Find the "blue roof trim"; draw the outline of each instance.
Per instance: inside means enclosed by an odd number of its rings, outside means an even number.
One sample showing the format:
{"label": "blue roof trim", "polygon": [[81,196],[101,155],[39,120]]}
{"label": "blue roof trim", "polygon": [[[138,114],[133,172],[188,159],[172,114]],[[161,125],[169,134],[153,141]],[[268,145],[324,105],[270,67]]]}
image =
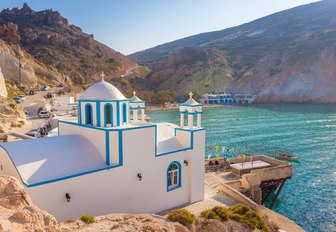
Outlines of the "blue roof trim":
{"label": "blue roof trim", "polygon": [[57,121],[59,122],[72,125],[83,127],[90,128],[88,129],[93,129],[105,131],[120,131],[135,130],[145,128],[157,127],[155,126],[157,125],[136,126],[138,127],[125,127],[127,128],[119,127],[120,128],[116,127],[111,128],[97,127],[88,125],[84,125],[72,122],[60,120]]}
{"label": "blue roof trim", "polygon": [[195,107],[199,107],[204,105],[202,104],[192,105],[188,104],[180,104],[177,106],[182,106]]}
{"label": "blue roof trim", "polygon": [[105,137],[106,151],[105,150],[106,154],[106,165],[110,165],[110,142],[109,131],[105,131]]}
{"label": "blue roof trim", "polygon": [[[58,127],[60,123],[67,124],[99,130],[105,131],[106,147],[106,162],[107,166],[102,168],[92,170],[53,179],[32,184],[28,184],[24,182],[8,151],[4,146],[0,144],[0,147],[5,150],[9,157],[22,183],[28,188],[42,185],[60,181],[77,177],[98,172],[115,168],[123,166],[123,131],[140,129],[147,128],[154,128],[155,142],[155,157],[158,157],[166,155],[185,151],[189,150],[193,150],[194,144],[194,132],[205,130],[205,128],[192,129],[178,128],[173,129],[175,137],[178,130],[183,131],[190,132],[190,146],[186,148],[166,152],[158,154],[157,151],[157,125],[155,124],[146,126],[142,126],[129,128],[101,128],[92,126],[84,125],[76,123],[58,120]],[[112,131],[118,131],[119,153],[119,160],[118,164],[114,165],[110,165],[110,143],[109,139],[110,137],[108,133]]]}
{"label": "blue roof trim", "polygon": [[28,188],[31,187],[40,186],[38,185],[43,185],[51,183],[56,182],[63,180],[74,178],[76,177],[85,175],[98,172],[115,168],[122,166],[123,165],[112,165],[114,166],[110,166],[98,169],[92,170],[89,171],[76,174],[64,177],[52,179],[52,180],[45,181],[33,184],[25,184]]}
{"label": "blue roof trim", "polygon": [[97,102],[96,106],[97,118],[97,126],[101,127],[99,126],[101,126],[101,122],[100,107],[100,102]]}
{"label": "blue roof trim", "polygon": [[138,106],[140,107],[131,107],[129,108],[133,110],[138,109],[146,109],[146,107],[142,107]]}
{"label": "blue roof trim", "polygon": [[81,109],[81,104],[82,103],[78,102],[78,113],[77,111],[78,117],[78,123],[82,124],[80,123],[82,123],[82,117],[81,112],[82,114]]}
{"label": "blue roof trim", "polygon": [[140,100],[142,101],[130,101],[130,103],[145,103],[147,101],[144,100]]}
{"label": "blue roof trim", "polygon": [[193,112],[183,111],[179,111],[179,114],[187,114],[194,115],[199,114],[203,114],[203,112]]}
{"label": "blue roof trim", "polygon": [[157,157],[170,154],[184,151],[189,150],[191,150],[191,147],[187,148],[185,148],[177,150],[175,150],[171,151],[158,154],[156,154],[156,158]]}
{"label": "blue roof trim", "polygon": [[118,142],[119,148],[119,165],[122,166],[123,166],[123,134],[122,132],[124,131],[119,131],[118,133],[118,137],[119,141],[118,139],[119,144]]}
{"label": "blue roof trim", "polygon": [[120,100],[78,100],[79,104],[81,102],[96,102],[94,103],[101,102],[116,102],[131,101],[128,99],[124,99]]}

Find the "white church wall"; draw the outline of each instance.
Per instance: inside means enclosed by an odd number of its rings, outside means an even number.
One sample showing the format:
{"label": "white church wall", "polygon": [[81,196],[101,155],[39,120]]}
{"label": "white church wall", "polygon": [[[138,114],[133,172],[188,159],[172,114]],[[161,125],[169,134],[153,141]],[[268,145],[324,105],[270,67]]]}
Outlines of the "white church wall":
{"label": "white church wall", "polygon": [[109,138],[110,144],[109,148],[110,160],[110,165],[119,164],[119,132],[117,131],[109,131]]}
{"label": "white church wall", "polygon": [[205,158],[205,130],[201,130],[192,132],[193,134],[193,150],[187,151],[190,155],[191,163],[191,202],[196,202],[204,199],[204,186],[205,170],[204,166],[206,165],[204,164]]}
{"label": "white church wall", "polygon": [[180,130],[176,129],[176,137],[178,140],[183,146],[188,148],[191,147],[191,134],[189,130]]}
{"label": "white church wall", "polygon": [[116,102],[101,102],[100,105],[100,117],[101,127],[104,127],[105,117],[105,105],[107,104],[111,104],[112,106],[112,120],[113,126],[116,126],[117,124],[117,106]]}
{"label": "white church wall", "polygon": [[59,134],[60,136],[65,135],[69,135],[73,134],[80,135],[86,138],[91,141],[99,152],[99,154],[104,161],[105,163],[106,157],[106,150],[105,135],[105,131],[101,130],[98,130],[91,128],[78,125],[74,125],[66,122],[59,121]]}
{"label": "white church wall", "polygon": [[[155,213],[190,202],[190,184],[192,165],[186,166],[183,161],[191,159],[192,155],[185,151],[157,157],[155,157],[155,141],[154,137],[155,129],[154,127],[135,130],[125,130],[122,132],[123,144],[123,166],[90,174],[43,185],[29,188],[30,194],[33,200],[38,206],[56,216],[57,220],[76,219],[86,212],[95,215],[124,212],[131,213]],[[181,165],[181,176],[182,186],[172,191],[167,191],[167,168],[174,161],[178,161]],[[67,203],[65,197],[65,193],[69,193],[71,197],[71,201]],[[140,182],[137,176],[138,172],[143,176]]]}
{"label": "white church wall", "polygon": [[9,156],[6,151],[6,150],[1,147],[0,148],[0,175],[4,175],[13,176],[20,180],[20,177],[17,172]]}
{"label": "white church wall", "polygon": [[97,118],[96,114],[97,110],[96,105],[98,103],[94,102],[82,102],[81,100],[80,104],[81,108],[81,114],[82,124],[85,124],[86,116],[85,107],[88,103],[89,104],[92,106],[92,110],[93,126],[97,126]]}

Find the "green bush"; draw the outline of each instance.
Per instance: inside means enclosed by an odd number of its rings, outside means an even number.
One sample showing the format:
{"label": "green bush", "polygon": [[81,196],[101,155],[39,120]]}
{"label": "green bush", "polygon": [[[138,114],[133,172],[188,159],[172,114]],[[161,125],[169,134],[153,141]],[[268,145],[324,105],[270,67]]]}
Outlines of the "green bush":
{"label": "green bush", "polygon": [[88,224],[94,223],[96,221],[94,217],[95,216],[93,216],[89,214],[85,214],[81,216],[80,219],[82,221]]}
{"label": "green bush", "polygon": [[240,204],[238,204],[238,205],[230,207],[229,206],[229,211],[232,211],[230,212],[238,214],[242,215],[245,215],[250,209],[250,208],[244,205]]}
{"label": "green bush", "polygon": [[210,210],[206,210],[202,212],[200,216],[207,219],[213,219],[227,221],[229,217],[229,213],[228,209],[227,209],[223,207],[217,206]]}
{"label": "green bush", "polygon": [[226,221],[229,219],[239,222],[248,226],[252,229],[258,229],[264,232],[269,232],[270,230],[263,219],[259,214],[248,207],[244,205],[240,204],[238,204],[238,205],[227,208],[217,206],[210,210],[206,210],[201,213],[201,217],[208,219],[215,219],[219,220]]}
{"label": "green bush", "polygon": [[202,211],[200,216],[207,219],[213,219],[220,220],[220,218],[216,213],[211,210],[205,210],[203,211]]}
{"label": "green bush", "polygon": [[230,207],[229,208],[229,218],[231,219],[247,225],[251,228],[254,229],[258,229],[264,232],[269,232],[270,230],[263,219],[259,214],[248,207],[244,205],[240,204],[238,204],[238,205]]}
{"label": "green bush", "polygon": [[16,104],[14,103],[10,103],[9,105],[12,109],[16,109]]}
{"label": "green bush", "polygon": [[212,210],[215,214],[219,216],[221,220],[226,221],[228,220],[229,216],[229,212],[226,208],[217,206],[218,207],[214,207]]}
{"label": "green bush", "polygon": [[178,209],[170,212],[167,217],[170,220],[174,222],[178,222],[183,225],[185,226],[189,224],[192,224],[195,220],[196,219],[195,215],[190,213],[190,212],[185,209]]}

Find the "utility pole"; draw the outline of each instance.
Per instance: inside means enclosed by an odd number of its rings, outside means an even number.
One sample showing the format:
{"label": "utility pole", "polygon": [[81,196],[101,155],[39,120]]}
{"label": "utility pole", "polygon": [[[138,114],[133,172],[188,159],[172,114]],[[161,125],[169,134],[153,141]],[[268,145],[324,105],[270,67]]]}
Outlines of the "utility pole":
{"label": "utility pole", "polygon": [[19,82],[18,85],[19,83],[19,88],[21,88],[22,87],[21,82],[21,59],[20,55],[18,56],[19,66],[18,64],[19,68]]}

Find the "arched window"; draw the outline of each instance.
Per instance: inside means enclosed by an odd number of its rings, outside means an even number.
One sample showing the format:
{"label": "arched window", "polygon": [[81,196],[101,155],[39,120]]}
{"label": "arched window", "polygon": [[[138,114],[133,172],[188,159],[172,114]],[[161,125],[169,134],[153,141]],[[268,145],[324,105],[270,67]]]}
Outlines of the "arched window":
{"label": "arched window", "polygon": [[89,125],[93,125],[92,111],[92,107],[91,104],[86,104],[85,107],[85,124]]}
{"label": "arched window", "polygon": [[113,126],[113,112],[112,108],[113,109],[111,104],[106,104],[105,107],[105,128],[107,124],[111,124],[109,125]]}
{"label": "arched window", "polygon": [[127,108],[126,103],[124,103],[122,107],[123,117],[123,124],[126,123],[127,123],[127,110],[126,106]]}
{"label": "arched window", "polygon": [[175,189],[181,187],[181,167],[180,163],[176,162],[171,163],[168,167],[167,172],[167,191],[170,191]]}

